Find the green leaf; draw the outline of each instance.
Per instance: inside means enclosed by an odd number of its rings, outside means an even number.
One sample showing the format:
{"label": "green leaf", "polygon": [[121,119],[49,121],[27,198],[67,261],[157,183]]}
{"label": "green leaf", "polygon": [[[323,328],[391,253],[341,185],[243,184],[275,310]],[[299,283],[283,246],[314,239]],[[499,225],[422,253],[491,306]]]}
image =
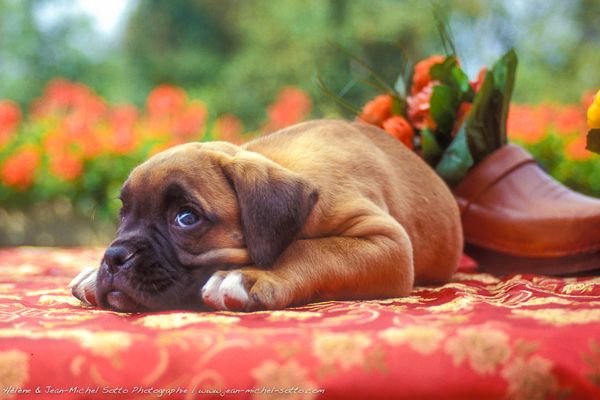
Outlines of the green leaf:
{"label": "green leaf", "polygon": [[452,68],[457,65],[457,61],[455,57],[449,56],[451,57],[447,57],[443,63],[436,64],[431,67],[429,73],[432,80],[436,80],[446,84],[449,82],[452,72]]}
{"label": "green leaf", "polygon": [[499,148],[507,143],[506,124],[515,77],[517,62],[515,50],[510,50],[486,73],[483,84],[474,99],[473,106],[466,123],[466,135],[473,160],[477,163]]}
{"label": "green leaf", "polygon": [[431,166],[435,166],[439,161],[442,155],[443,150],[437,141],[435,136],[433,132],[428,129],[424,129],[420,131],[421,139],[421,143],[422,155],[426,162]]}
{"label": "green leaf", "polygon": [[469,169],[474,163],[467,141],[464,124],[450,145],[444,152],[440,161],[435,168],[439,176],[451,187],[453,187],[459,183],[464,177]]}
{"label": "green leaf", "polygon": [[600,129],[593,129],[588,132],[587,137],[587,142],[586,149],[593,152],[600,154]]}
{"label": "green leaf", "polygon": [[437,131],[444,136],[450,136],[451,131],[456,117],[456,110],[458,109],[459,103],[455,93],[451,88],[445,85],[438,85],[433,87],[433,92],[430,101],[430,113],[437,125]]}
{"label": "green leaf", "polygon": [[507,144],[507,128],[506,126],[512,93],[513,91],[516,74],[517,60],[516,52],[512,48],[493,66],[492,71],[494,75],[495,89],[501,94],[500,115],[500,139],[502,144]]}
{"label": "green leaf", "polygon": [[[457,66],[452,69],[452,75],[453,81],[462,94],[462,97],[470,96],[471,99],[473,95],[473,90],[470,84],[469,78],[463,70]],[[466,99],[462,100],[460,101],[466,101]]]}
{"label": "green leaf", "polygon": [[444,16],[439,4],[435,5],[432,2],[433,8],[435,21],[439,36],[445,51],[447,55],[457,55],[456,46],[455,48],[454,39],[450,27],[448,23],[448,18]]}
{"label": "green leaf", "polygon": [[499,116],[496,110],[497,106],[497,95],[494,89],[494,77],[492,72],[488,71],[485,77],[483,84],[474,99],[473,105],[465,124],[466,139],[473,159],[476,163],[482,160],[490,154],[492,149],[496,149],[501,146],[501,142],[499,128],[500,125]]}

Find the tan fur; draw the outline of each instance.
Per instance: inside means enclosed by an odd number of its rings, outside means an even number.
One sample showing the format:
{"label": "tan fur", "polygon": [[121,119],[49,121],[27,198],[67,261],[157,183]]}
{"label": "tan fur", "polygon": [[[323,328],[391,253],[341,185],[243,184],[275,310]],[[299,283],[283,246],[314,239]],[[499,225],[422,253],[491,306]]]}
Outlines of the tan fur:
{"label": "tan fur", "polygon": [[[408,295],[414,284],[446,283],[456,269],[462,249],[462,235],[458,209],[452,194],[438,176],[416,155],[399,142],[377,128],[365,124],[325,120],[301,124],[255,140],[241,147],[221,142],[183,145],[159,154],[134,170],[124,187],[124,194],[136,199],[138,206],[154,218],[161,218],[150,204],[140,205],[141,200],[162,192],[172,182],[177,182],[209,212],[219,217],[219,222],[200,238],[171,234],[178,250],[177,256],[182,264],[191,266],[237,264],[252,304],[230,305],[228,309],[275,309],[316,300],[385,298]],[[292,221],[301,223],[298,230],[287,232],[280,224],[269,227],[270,220],[261,209],[264,201],[282,202],[280,198],[268,199],[272,190],[285,198],[297,214]],[[263,236],[272,229],[273,243]],[[281,252],[268,246],[272,244],[284,248]]]}

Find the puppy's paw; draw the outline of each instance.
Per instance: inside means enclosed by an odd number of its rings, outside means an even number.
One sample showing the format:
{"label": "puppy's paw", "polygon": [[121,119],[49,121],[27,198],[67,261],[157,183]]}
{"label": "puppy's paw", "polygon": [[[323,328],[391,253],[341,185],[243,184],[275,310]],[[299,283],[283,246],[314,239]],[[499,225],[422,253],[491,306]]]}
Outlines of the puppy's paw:
{"label": "puppy's paw", "polygon": [[285,291],[284,283],[267,271],[243,270],[219,271],[214,273],[201,290],[203,300],[206,305],[217,310],[242,311],[253,311],[285,308],[289,304]]}
{"label": "puppy's paw", "polygon": [[82,271],[72,280],[68,286],[74,296],[85,304],[92,305],[97,305],[96,292],[96,281],[98,270],[94,268],[88,267]]}

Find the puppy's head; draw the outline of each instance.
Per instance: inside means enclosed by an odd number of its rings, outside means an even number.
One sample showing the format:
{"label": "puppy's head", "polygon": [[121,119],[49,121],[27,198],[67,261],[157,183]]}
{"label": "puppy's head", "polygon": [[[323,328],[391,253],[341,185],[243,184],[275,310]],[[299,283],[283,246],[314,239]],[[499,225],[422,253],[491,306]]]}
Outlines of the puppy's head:
{"label": "puppy's head", "polygon": [[156,155],[133,170],[121,190],[121,218],[116,238],[106,250],[98,275],[96,297],[102,307],[125,311],[202,308],[200,289],[215,271],[249,265],[267,268],[273,264],[302,228],[317,198],[316,191],[303,179],[264,157],[223,142],[182,145]]}

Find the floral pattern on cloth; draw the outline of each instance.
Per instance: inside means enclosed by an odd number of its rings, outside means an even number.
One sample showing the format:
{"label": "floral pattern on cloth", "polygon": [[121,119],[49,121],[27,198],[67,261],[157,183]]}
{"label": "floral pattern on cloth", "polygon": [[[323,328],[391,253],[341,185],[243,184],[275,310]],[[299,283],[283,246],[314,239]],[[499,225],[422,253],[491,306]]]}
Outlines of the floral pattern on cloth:
{"label": "floral pattern on cloth", "polygon": [[54,399],[151,398],[314,399],[458,399],[469,398],[502,399],[600,399],[600,277],[561,278],[532,275],[513,275],[500,278],[479,272],[467,258],[451,282],[440,287],[417,287],[410,297],[368,301],[331,301],[278,311],[246,313],[177,311],[139,314],[126,314],[85,307],[69,294],[67,283],[82,267],[98,264],[102,249],[17,248],[0,250],[0,399],[50,398]]}

